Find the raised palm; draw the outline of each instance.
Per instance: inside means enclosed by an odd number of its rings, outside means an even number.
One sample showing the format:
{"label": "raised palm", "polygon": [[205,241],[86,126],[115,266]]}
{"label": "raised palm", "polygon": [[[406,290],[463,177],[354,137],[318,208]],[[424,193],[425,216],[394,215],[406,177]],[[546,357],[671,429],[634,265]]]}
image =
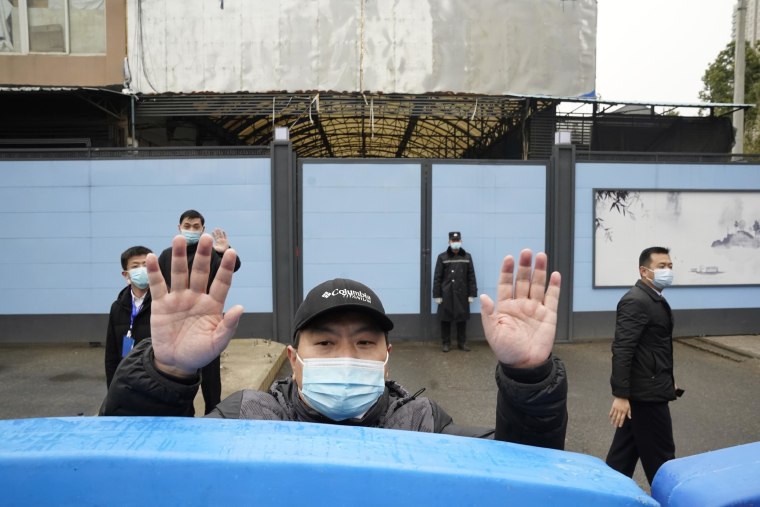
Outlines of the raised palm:
{"label": "raised palm", "polygon": [[515,262],[513,256],[507,256],[502,263],[497,290],[497,300],[495,304],[488,295],[481,295],[481,316],[486,337],[498,360],[513,367],[528,368],[542,364],[549,356],[553,347],[556,330],[557,315],[561,278],[558,272],[551,273],[549,284],[545,289],[547,277],[547,256],[543,253],[537,253],[535,260],[535,269],[531,269],[532,259],[532,252],[528,249],[521,251],[517,273],[515,273]]}
{"label": "raised palm", "polygon": [[208,293],[206,293],[212,247],[212,237],[205,235],[200,238],[193,265],[192,273],[188,276],[185,238],[177,235],[172,242],[172,262],[171,271],[172,287],[169,291],[158,267],[157,257],[151,254],[146,259],[152,298],[151,321],[151,335],[156,366],[167,373],[182,376],[191,375],[220,354],[228,344],[236,329],[244,308],[238,304],[223,315],[224,305],[231,283],[236,257],[234,250],[230,249],[223,256],[220,267]]}
{"label": "raised palm", "polygon": [[223,254],[226,250],[230,248],[229,241],[226,233],[223,229],[219,228],[215,228],[212,233],[213,241],[214,239],[213,247],[218,253]]}

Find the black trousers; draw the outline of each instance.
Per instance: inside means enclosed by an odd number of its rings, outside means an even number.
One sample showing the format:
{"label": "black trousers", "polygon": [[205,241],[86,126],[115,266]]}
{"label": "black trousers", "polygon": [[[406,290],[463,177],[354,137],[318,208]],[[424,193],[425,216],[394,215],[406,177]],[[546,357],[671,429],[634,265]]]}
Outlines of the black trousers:
{"label": "black trousers", "polygon": [[[442,343],[450,345],[451,341],[451,326],[452,322],[448,321],[441,321],[441,335]],[[459,321],[455,322],[457,331],[457,343],[460,345],[464,345],[466,342],[466,329],[467,321]]]}
{"label": "black trousers", "polygon": [[626,418],[622,427],[616,429],[611,446],[605,462],[612,468],[625,475],[632,477],[638,460],[640,460],[650,486],[661,465],[667,461],[675,458],[675,447],[672,428],[672,422],[668,402],[651,403],[630,401],[632,419]]}
{"label": "black trousers", "polygon": [[210,412],[221,402],[221,384],[220,361],[219,355],[201,370],[201,388],[204,400],[205,408],[205,415]]}

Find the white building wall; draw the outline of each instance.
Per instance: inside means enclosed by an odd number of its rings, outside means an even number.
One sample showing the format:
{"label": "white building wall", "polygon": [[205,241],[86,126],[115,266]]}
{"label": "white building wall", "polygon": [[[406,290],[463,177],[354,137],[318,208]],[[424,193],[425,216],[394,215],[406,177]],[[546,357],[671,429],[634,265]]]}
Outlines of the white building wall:
{"label": "white building wall", "polygon": [[444,0],[385,0],[377,2],[362,0],[250,0],[224,3],[205,0],[128,0],[128,54],[133,90],[140,93],[241,92],[288,92],[317,91],[415,94],[441,92],[503,95],[508,94],[579,96],[595,92],[597,0],[475,0],[461,3]]}

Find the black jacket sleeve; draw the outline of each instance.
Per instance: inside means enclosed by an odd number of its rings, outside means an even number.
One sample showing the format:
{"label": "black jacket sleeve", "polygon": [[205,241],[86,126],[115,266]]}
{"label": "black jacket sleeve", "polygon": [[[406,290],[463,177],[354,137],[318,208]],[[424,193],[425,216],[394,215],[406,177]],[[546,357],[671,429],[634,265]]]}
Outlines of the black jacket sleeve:
{"label": "black jacket sleeve", "polygon": [[159,256],[158,259],[159,268],[166,283],[167,287],[171,288],[171,267],[172,251],[170,247],[163,250]]}
{"label": "black jacket sleeve", "polygon": [[440,254],[437,259],[434,271],[433,294],[433,298],[441,298],[442,296],[443,267],[443,260]]}
{"label": "black jacket sleeve", "polygon": [[630,399],[630,382],[631,370],[634,356],[649,319],[647,312],[642,303],[633,297],[624,297],[619,302],[617,308],[615,334],[612,346],[612,363],[611,386],[613,396]]}
{"label": "black jacket sleeve", "polygon": [[118,301],[115,301],[111,307],[107,329],[105,344],[105,370],[107,386],[109,388],[118,365],[121,360],[121,348],[122,344],[121,339],[116,330],[116,322],[118,306]]}
{"label": "black jacket sleeve", "polygon": [[[216,251],[212,249],[212,252],[210,264],[210,273],[207,288],[208,293],[212,284],[216,276],[221,265],[223,255]],[[239,256],[237,256],[233,272],[237,272],[241,266],[241,261]]]}
{"label": "black jacket sleeve", "polygon": [[158,371],[153,364],[153,352],[151,339],[144,339],[121,361],[99,411],[100,416],[190,416],[194,414],[193,402],[200,384],[200,374],[189,380],[172,378]]}
{"label": "black jacket sleeve", "polygon": [[533,369],[516,369],[503,364],[498,365],[496,371],[496,381],[498,388],[495,439],[503,441],[548,448],[564,449],[568,417],[567,410],[567,380],[564,363],[553,354],[546,362]]}
{"label": "black jacket sleeve", "polygon": [[475,272],[474,265],[471,255],[467,253],[467,257],[469,261],[470,261],[467,266],[468,290],[468,297],[477,297],[477,285]]}
{"label": "black jacket sleeve", "polygon": [[236,251],[236,261],[235,266],[233,271],[236,272],[240,269],[241,265],[241,261],[239,255],[238,256]]}

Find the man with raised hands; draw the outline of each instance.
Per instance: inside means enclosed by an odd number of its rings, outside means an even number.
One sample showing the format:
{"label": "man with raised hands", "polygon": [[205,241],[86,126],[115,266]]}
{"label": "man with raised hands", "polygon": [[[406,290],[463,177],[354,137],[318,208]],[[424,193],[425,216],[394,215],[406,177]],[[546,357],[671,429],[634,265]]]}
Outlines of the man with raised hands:
{"label": "man with raised hands", "polygon": [[[400,429],[487,438],[558,449],[563,449],[567,422],[567,382],[563,362],[552,354],[560,289],[560,273],[547,274],[547,255],[540,253],[533,258],[531,250],[522,250],[517,261],[507,255],[500,270],[496,301],[485,295],[480,295],[484,333],[499,363],[495,373],[498,390],[495,429],[458,426],[436,402],[413,394],[389,378],[389,359],[393,348],[388,339],[393,325],[376,293],[364,284],[348,279],[327,280],[310,291],[295,314],[293,343],[286,348],[293,373],[292,377],[275,381],[267,392],[243,389],[223,400],[207,417],[295,421]],[[153,302],[152,339],[144,340],[122,361],[100,410],[101,415],[152,415],[179,416],[192,414],[192,403],[199,385],[199,369],[223,351],[234,334],[243,309],[239,304],[222,313],[231,282],[236,259],[233,248],[226,251],[210,290],[206,293],[212,244],[210,236],[201,237],[190,275],[185,256],[185,238],[177,235],[172,244],[172,288],[168,291],[154,255],[148,255],[147,266]]]}

